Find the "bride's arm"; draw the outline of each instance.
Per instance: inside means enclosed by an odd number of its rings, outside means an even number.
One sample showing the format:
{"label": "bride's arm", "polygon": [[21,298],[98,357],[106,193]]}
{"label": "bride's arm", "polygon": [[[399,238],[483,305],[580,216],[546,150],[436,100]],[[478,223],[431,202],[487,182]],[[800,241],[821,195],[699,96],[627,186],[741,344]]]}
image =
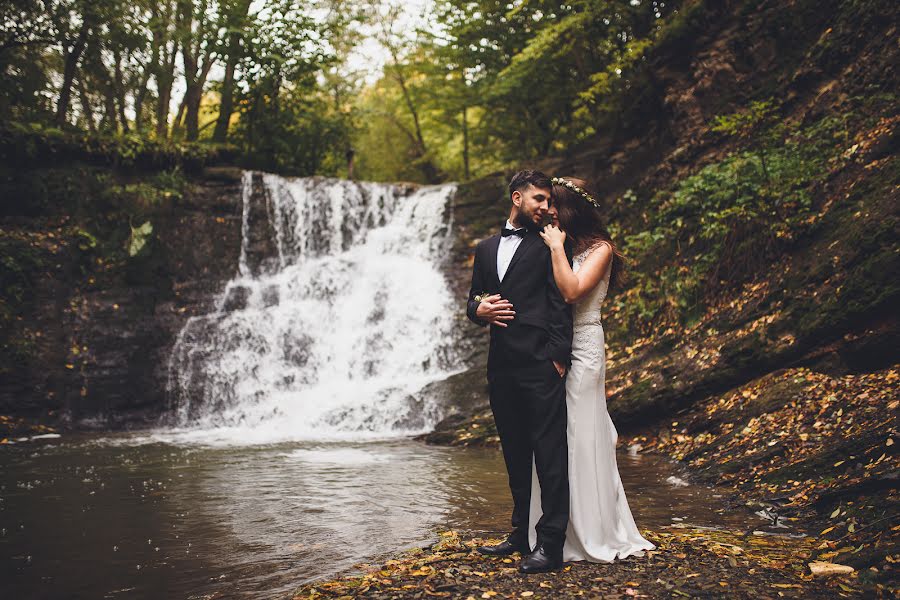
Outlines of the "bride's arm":
{"label": "bride's arm", "polygon": [[564,248],[565,233],[552,226],[547,226],[541,236],[550,248],[554,277],[561,294],[566,302],[570,304],[576,303],[598,284],[607,270],[612,259],[612,252],[609,244],[604,243],[591,252],[579,269],[578,274],[574,273],[568,261]]}

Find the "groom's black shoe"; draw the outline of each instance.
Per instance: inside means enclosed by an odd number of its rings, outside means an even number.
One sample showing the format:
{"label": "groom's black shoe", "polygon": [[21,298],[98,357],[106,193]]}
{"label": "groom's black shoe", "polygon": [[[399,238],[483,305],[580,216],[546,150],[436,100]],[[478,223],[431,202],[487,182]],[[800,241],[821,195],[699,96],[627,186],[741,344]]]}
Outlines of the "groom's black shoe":
{"label": "groom's black shoe", "polygon": [[563,566],[562,549],[554,551],[549,549],[544,544],[539,544],[535,550],[523,558],[519,565],[519,572],[527,574],[542,573],[556,570]]}
{"label": "groom's black shoe", "polygon": [[518,543],[508,539],[495,546],[482,546],[477,548],[478,552],[484,555],[493,556],[509,556],[515,552],[519,552],[524,556],[530,553],[530,549],[526,543]]}

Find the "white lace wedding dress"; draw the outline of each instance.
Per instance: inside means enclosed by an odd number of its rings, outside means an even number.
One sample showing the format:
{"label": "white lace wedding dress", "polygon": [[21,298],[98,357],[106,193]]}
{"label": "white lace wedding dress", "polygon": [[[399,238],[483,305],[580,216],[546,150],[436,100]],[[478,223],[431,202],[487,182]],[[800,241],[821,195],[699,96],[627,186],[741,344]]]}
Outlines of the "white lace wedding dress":
{"label": "white lace wedding dress", "polygon": [[[617,432],[607,410],[605,390],[606,365],[603,328],[601,322],[601,306],[607,294],[611,264],[604,277],[590,293],[574,306],[574,331],[572,347],[572,365],[566,380],[568,461],[570,493],[570,516],[563,553],[563,561],[611,562],[656,547],[641,536],[630,510],[619,474],[616,459]],[[541,516],[539,483],[533,461],[529,530],[529,542],[533,548],[538,538],[534,527]],[[576,273],[592,249],[588,250],[573,258],[573,269]]]}

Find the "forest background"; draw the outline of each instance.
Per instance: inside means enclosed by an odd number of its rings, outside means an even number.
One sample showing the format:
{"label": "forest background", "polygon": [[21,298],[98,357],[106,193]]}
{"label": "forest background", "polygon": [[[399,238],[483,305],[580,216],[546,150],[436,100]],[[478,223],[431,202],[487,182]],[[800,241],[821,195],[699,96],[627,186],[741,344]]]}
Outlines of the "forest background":
{"label": "forest background", "polygon": [[569,3],[530,1],[513,2],[446,0],[405,6],[349,0],[137,0],[4,0],[0,5],[0,64],[5,82],[0,91],[0,115],[7,124],[54,134],[81,132],[119,137],[122,144],[201,142],[234,146],[247,166],[297,175],[348,176],[348,150],[355,150],[354,176],[366,180],[428,182],[468,179],[569,148],[608,127],[623,127],[647,108],[622,91],[643,87],[641,64],[648,47],[670,44],[704,3],[694,2],[680,12],[682,1],[579,0]]}

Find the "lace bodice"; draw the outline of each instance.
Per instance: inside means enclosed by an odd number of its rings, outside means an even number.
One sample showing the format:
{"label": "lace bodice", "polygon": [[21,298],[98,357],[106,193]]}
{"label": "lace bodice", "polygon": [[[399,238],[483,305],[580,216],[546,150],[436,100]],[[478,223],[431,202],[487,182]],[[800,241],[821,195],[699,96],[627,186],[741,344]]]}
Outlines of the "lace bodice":
{"label": "lace bodice", "polygon": [[[607,294],[611,272],[612,264],[610,263],[604,276],[594,288],[581,300],[573,306],[574,323],[576,326],[582,324],[590,324],[601,325],[601,310],[602,304]],[[573,258],[573,270],[576,274],[581,266],[592,251],[599,247],[599,244],[586,250]]]}
{"label": "lace bodice", "polygon": [[[581,300],[573,306],[573,328],[572,355],[573,359],[596,368],[602,368],[605,364],[605,336],[602,325],[601,316],[601,310],[602,304],[607,294],[612,265],[610,264],[605,275],[593,289]],[[594,246],[581,253],[573,258],[573,270],[576,274],[588,256],[598,246]]]}

